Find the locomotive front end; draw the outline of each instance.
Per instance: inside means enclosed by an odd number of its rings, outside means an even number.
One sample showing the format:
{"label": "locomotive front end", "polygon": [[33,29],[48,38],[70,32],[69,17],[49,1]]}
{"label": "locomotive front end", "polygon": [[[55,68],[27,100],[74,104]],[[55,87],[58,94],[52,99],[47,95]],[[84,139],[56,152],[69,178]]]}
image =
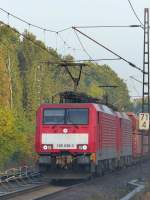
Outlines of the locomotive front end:
{"label": "locomotive front end", "polygon": [[90,105],[85,104],[81,106],[81,104],[50,104],[48,105],[42,106],[39,110],[37,114],[37,119],[38,123],[36,135],[36,150],[39,155],[39,166],[45,169],[75,169],[75,170],[83,168],[87,170],[89,169],[90,165],[91,154],[94,150],[92,144],[94,144],[92,133],[93,129],[90,125],[91,117],[90,113],[91,109]]}

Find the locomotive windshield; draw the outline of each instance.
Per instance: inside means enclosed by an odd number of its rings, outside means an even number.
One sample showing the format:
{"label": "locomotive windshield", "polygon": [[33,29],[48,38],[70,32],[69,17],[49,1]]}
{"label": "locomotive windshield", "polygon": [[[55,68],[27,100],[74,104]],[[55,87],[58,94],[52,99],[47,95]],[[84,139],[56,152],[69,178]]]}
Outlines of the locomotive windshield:
{"label": "locomotive windshield", "polygon": [[43,124],[88,124],[88,109],[84,108],[83,109],[77,108],[68,108],[65,109],[61,108],[47,108],[49,109],[44,109],[43,118]]}

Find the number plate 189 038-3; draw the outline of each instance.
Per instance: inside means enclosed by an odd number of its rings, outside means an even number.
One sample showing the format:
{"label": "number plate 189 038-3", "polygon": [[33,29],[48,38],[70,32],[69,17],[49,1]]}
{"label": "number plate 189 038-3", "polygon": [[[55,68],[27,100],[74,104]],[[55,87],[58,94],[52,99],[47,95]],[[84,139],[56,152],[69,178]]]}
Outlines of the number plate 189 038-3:
{"label": "number plate 189 038-3", "polygon": [[56,146],[55,144],[53,148],[56,149],[76,149],[76,145],[74,144],[56,144]]}

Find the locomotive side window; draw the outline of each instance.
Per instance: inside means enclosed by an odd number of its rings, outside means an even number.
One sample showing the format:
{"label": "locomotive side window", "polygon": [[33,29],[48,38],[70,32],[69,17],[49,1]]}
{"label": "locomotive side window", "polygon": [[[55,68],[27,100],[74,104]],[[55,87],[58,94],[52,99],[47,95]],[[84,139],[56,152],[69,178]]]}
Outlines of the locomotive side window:
{"label": "locomotive side window", "polygon": [[66,109],[66,124],[88,124],[88,109]]}
{"label": "locomotive side window", "polygon": [[49,109],[44,109],[43,114],[43,124],[88,124],[88,109],[84,109],[76,108],[78,109],[72,108],[68,109],[67,107],[66,109],[60,108],[47,108]]}
{"label": "locomotive side window", "polygon": [[44,124],[64,124],[65,114],[65,109],[60,109],[54,108],[54,109],[52,108],[50,109],[46,109],[44,110],[43,121]]}

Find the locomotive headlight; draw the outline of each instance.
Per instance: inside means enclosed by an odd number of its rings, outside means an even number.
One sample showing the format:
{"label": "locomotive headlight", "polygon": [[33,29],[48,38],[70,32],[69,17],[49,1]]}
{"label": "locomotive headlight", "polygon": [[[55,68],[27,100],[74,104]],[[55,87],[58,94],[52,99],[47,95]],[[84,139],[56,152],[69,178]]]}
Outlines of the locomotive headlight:
{"label": "locomotive headlight", "polygon": [[42,149],[46,151],[46,150],[50,150],[53,149],[53,145],[49,144],[48,145],[44,145],[43,144]]}
{"label": "locomotive headlight", "polygon": [[43,147],[44,150],[47,150],[48,148],[47,144],[46,146],[45,144]]}
{"label": "locomotive headlight", "polygon": [[87,150],[87,145],[83,145],[82,149],[83,147],[83,150]]}
{"label": "locomotive headlight", "polygon": [[86,145],[80,145],[77,147],[81,150],[87,150],[88,146]]}

